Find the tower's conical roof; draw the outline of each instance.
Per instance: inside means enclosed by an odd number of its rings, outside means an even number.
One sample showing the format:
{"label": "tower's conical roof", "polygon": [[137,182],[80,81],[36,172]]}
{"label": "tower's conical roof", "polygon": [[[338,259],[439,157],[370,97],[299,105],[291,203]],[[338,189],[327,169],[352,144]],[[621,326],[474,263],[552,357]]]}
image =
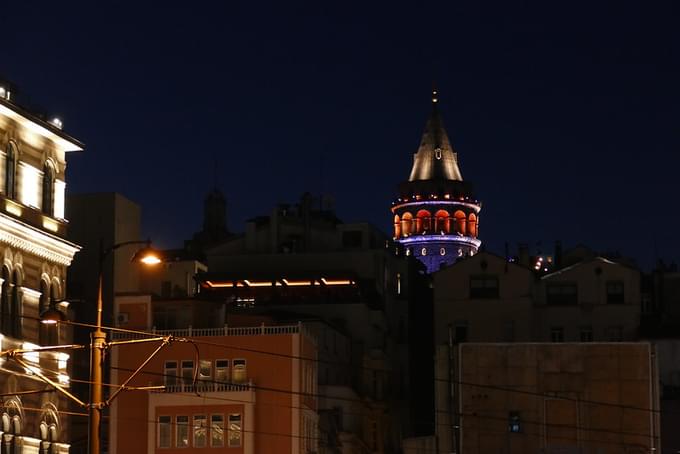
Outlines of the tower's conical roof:
{"label": "tower's conical roof", "polygon": [[437,107],[437,90],[432,92],[432,112],[426,124],[419,148],[414,157],[414,161],[410,176],[408,181],[427,180],[453,180],[462,181],[463,179],[457,163],[457,154],[450,142]]}

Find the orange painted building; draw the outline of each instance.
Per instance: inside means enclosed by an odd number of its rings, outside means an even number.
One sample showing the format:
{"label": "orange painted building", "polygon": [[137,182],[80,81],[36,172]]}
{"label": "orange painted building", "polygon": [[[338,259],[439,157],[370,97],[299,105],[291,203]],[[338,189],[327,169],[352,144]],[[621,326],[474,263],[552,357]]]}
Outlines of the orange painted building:
{"label": "orange painted building", "polygon": [[[238,328],[183,329],[156,331],[156,335],[177,337],[159,351],[130,383],[130,387],[154,387],[123,392],[112,404],[110,416],[110,451],[121,453],[152,453],[225,452],[237,454],[270,453],[292,454],[316,452],[318,439],[316,342],[302,324],[283,326],[265,326]],[[112,350],[111,365],[112,384],[122,384],[163,342],[162,341],[120,346]],[[155,304],[147,295],[117,297],[116,308],[119,325],[129,329],[148,329]],[[116,340],[145,337],[140,334],[117,333]],[[195,300],[187,300],[185,304],[202,304]]]}

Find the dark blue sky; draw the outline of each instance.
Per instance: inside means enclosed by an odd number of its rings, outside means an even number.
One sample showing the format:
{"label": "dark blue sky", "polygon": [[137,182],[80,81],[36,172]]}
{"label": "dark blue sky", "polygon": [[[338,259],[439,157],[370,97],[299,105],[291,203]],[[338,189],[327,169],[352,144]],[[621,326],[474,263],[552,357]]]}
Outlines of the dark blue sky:
{"label": "dark blue sky", "polygon": [[465,179],[473,181],[484,204],[479,231],[490,249],[502,252],[504,242],[542,242],[544,250],[559,238],[568,246],[582,241],[598,249],[618,249],[648,266],[656,256],[680,260],[679,226],[680,68],[679,9],[672,2],[600,3],[511,2],[376,3],[194,2],[181,7],[156,7],[134,3],[15,2],[2,8],[0,74],[18,84],[23,96],[64,118],[64,129],[87,144],[87,152],[69,157],[68,188],[71,192],[118,191],[143,205],[145,232],[164,246],[177,246],[201,226],[202,199],[214,182],[214,157],[218,156],[218,184],[229,200],[229,228],[240,231],[246,218],[269,212],[278,201],[296,201],[303,191],[333,193],[340,218],[349,221],[367,220],[387,230],[390,222],[389,206],[399,182],[407,177],[429,109],[429,92],[434,78],[439,86],[441,107]]}

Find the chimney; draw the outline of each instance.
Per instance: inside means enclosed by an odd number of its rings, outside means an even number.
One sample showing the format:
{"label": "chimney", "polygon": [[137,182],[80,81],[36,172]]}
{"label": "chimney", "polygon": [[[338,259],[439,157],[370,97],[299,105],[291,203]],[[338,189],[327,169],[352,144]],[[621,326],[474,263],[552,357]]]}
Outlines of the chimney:
{"label": "chimney", "polygon": [[518,245],[519,259],[519,264],[523,265],[528,267],[532,265],[530,263],[529,248],[528,243],[521,243]]}
{"label": "chimney", "polygon": [[562,256],[563,254],[561,241],[557,240],[555,242],[554,261],[555,265],[555,269],[560,269],[562,266]]}

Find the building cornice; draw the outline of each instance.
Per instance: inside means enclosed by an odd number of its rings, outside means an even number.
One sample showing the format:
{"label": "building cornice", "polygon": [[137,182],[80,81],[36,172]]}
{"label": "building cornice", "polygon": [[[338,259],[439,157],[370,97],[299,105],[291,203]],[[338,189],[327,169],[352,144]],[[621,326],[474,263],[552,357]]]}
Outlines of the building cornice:
{"label": "building cornice", "polygon": [[396,240],[398,242],[405,245],[428,243],[456,243],[469,245],[478,248],[481,246],[481,241],[472,237],[456,235],[446,235],[435,234],[431,235],[414,235]]}
{"label": "building cornice", "polygon": [[66,240],[40,230],[2,213],[0,213],[0,243],[6,244],[23,252],[34,255],[46,260],[60,265],[69,266],[74,256],[81,248],[77,245]]}
{"label": "building cornice", "polygon": [[419,200],[408,202],[397,203],[392,207],[392,211],[395,212],[395,210],[408,207],[429,206],[433,205],[438,206],[463,206],[469,208],[473,210],[478,214],[481,209],[481,204],[479,203],[466,202],[457,200],[443,199],[436,200]]}

